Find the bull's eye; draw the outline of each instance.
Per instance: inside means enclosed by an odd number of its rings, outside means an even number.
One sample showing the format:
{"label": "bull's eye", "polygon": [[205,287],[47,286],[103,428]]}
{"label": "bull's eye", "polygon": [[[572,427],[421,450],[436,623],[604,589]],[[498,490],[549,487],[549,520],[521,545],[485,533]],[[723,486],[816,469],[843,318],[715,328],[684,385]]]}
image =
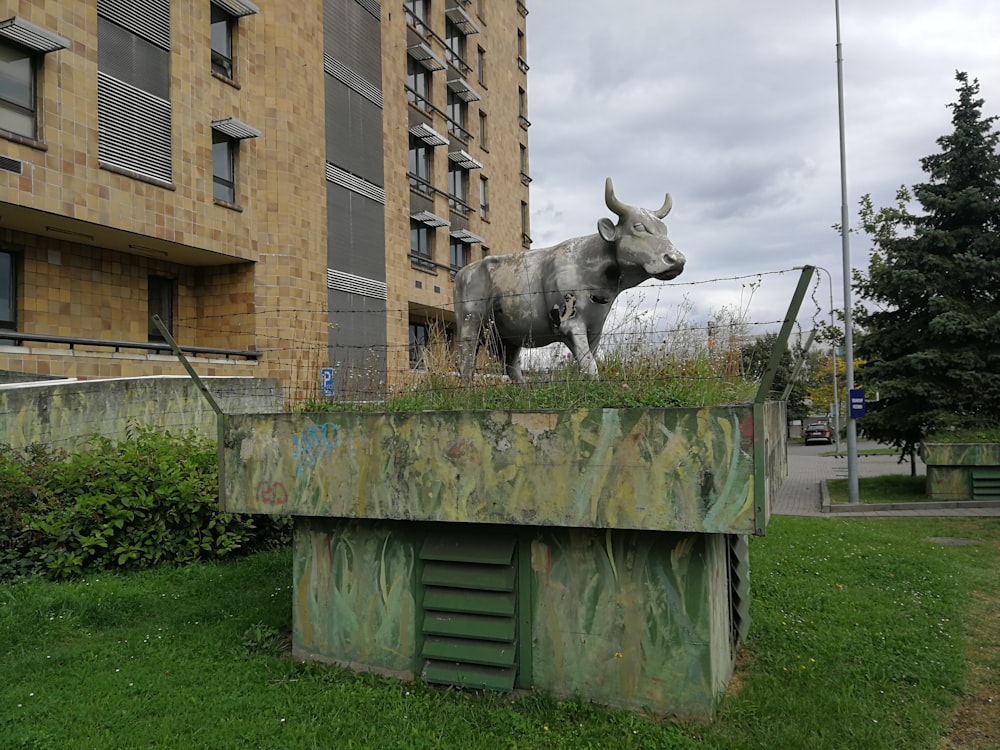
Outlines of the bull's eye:
{"label": "bull's eye", "polygon": [[647,230],[642,222],[638,222],[633,224],[633,230],[636,232],[647,232]]}

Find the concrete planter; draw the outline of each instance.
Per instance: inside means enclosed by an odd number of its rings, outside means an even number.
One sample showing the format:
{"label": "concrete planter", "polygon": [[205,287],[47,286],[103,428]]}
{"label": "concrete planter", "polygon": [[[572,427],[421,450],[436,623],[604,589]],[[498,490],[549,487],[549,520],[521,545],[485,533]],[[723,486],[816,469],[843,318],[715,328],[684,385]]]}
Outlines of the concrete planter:
{"label": "concrete planter", "polygon": [[293,647],[297,656],[406,677],[473,687],[532,688],[660,715],[709,719],[732,673],[737,643],[747,629],[749,605],[747,535],[764,533],[772,499],[787,470],[783,402],[692,409],[573,410],[537,412],[460,412],[225,415],[221,451],[221,498],[224,511],[295,515]]}

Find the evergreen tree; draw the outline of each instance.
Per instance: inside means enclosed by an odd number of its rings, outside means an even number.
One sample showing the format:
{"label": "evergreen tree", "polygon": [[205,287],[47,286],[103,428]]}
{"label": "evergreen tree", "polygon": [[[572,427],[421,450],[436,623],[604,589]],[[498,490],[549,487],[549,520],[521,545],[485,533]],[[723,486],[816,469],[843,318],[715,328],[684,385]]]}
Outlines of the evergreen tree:
{"label": "evergreen tree", "polygon": [[878,388],[882,400],[874,402],[860,425],[866,435],[909,452],[930,433],[954,427],[1000,422],[1000,158],[996,149],[1000,135],[992,129],[997,117],[983,117],[978,81],[961,72],[956,73],[958,100],[951,104],[953,132],[936,140],[942,151],[920,160],[929,180],[913,187],[912,195],[924,211],[918,216],[910,212],[910,191],[900,188],[896,206],[875,211],[868,196],[862,199],[861,224],[874,243],[867,275],[857,278],[855,288],[870,305],[857,316],[864,333],[859,337],[857,354],[866,361],[858,368],[859,376],[870,388]]}

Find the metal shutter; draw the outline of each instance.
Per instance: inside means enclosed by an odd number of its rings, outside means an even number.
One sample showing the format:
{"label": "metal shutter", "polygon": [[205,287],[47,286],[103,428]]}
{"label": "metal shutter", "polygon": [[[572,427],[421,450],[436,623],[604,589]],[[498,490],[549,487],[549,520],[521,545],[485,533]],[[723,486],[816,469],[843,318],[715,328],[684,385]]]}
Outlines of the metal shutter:
{"label": "metal shutter", "polygon": [[421,676],[426,681],[463,687],[512,690],[517,676],[518,662],[516,537],[512,535],[469,533],[451,531],[429,534],[419,554],[423,563],[420,583],[423,587],[421,629],[423,636]]}
{"label": "metal shutter", "polygon": [[732,642],[734,646],[745,640],[749,629],[750,621],[749,609],[750,601],[750,574],[748,541],[746,535],[726,535],[729,567],[730,605],[732,636]]}
{"label": "metal shutter", "polygon": [[171,106],[168,102],[98,71],[99,159],[106,164],[127,169],[142,175],[167,182],[172,181],[171,130]]}

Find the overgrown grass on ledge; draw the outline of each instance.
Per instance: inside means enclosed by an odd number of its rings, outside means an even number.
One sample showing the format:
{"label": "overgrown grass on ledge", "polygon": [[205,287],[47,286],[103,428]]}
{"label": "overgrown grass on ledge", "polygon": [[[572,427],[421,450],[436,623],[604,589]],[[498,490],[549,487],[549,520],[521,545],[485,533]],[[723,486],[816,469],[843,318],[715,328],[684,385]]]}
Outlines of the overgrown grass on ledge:
{"label": "overgrown grass on ledge", "polygon": [[[862,504],[876,504],[930,501],[926,491],[926,476],[892,475],[883,475],[885,476],[859,477],[859,493]],[[827,481],[831,504],[849,503],[848,479],[835,479]]]}
{"label": "overgrown grass on ledge", "polygon": [[982,427],[969,428],[933,434],[926,438],[925,442],[930,443],[1000,443],[1000,426],[992,425],[980,426]]}
{"label": "overgrown grass on ledge", "polygon": [[529,410],[593,408],[668,407],[736,404],[752,401],[757,389],[757,383],[744,378],[737,372],[731,357],[715,356],[702,352],[684,359],[667,356],[654,350],[623,357],[607,357],[599,364],[600,380],[592,380],[582,375],[574,363],[549,371],[527,373],[527,384],[514,384],[497,374],[478,376],[470,383],[445,368],[450,362],[411,375],[410,380],[382,401],[363,403],[351,402],[307,401],[302,408],[307,411],[394,411],[449,410]]}
{"label": "overgrown grass on ledge", "polygon": [[[6,748],[350,748],[684,748],[937,749],[943,732],[954,732],[951,747],[974,747],[963,740],[976,735],[986,748],[1000,741],[987,698],[999,670],[996,573],[1000,560],[1000,521],[932,519],[804,519],[775,517],[765,538],[751,540],[753,619],[748,646],[716,722],[708,726],[647,720],[639,716],[533,694],[526,697],[461,692],[299,663],[281,652],[291,607],[291,551],[263,553],[238,561],[98,576],[67,584],[36,580],[0,588],[0,747]],[[966,537],[976,543],[965,546],[941,546],[933,537]],[[972,648],[967,666],[980,682],[964,682],[963,651]],[[964,705],[960,722],[952,718],[957,704]]]}

